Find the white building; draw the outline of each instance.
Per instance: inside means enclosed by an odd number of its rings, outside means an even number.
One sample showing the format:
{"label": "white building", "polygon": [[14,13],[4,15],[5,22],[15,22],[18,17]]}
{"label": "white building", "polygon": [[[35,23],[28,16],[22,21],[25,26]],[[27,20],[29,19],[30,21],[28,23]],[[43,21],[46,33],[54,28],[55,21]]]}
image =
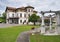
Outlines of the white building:
{"label": "white building", "polygon": [[6,7],[6,11],[5,9],[7,17],[6,18],[6,23],[13,24],[11,23],[18,24],[27,24],[28,22],[28,17],[35,13],[37,14],[37,11],[34,10],[34,7],[30,6],[26,6],[26,7],[15,8],[11,7]]}

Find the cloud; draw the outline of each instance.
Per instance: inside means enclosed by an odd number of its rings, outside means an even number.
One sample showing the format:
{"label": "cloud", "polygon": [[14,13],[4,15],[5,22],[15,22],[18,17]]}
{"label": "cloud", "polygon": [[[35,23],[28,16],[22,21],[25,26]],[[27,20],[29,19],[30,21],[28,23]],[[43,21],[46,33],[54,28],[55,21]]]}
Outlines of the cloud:
{"label": "cloud", "polygon": [[2,14],[4,11],[5,10],[0,10],[0,14]]}
{"label": "cloud", "polygon": [[18,7],[30,5],[36,8],[35,9],[35,10],[40,11],[44,11],[48,10],[46,11],[51,10],[60,10],[60,0],[0,0],[0,9],[3,10],[4,10],[6,6],[14,7]]}

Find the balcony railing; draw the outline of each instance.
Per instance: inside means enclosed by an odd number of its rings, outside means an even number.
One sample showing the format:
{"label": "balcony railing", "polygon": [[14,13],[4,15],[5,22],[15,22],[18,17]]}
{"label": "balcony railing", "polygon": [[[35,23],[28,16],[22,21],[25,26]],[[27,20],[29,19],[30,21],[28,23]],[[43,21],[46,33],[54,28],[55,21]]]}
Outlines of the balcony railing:
{"label": "balcony railing", "polygon": [[10,18],[20,18],[17,16],[10,16],[12,17],[7,17]]}

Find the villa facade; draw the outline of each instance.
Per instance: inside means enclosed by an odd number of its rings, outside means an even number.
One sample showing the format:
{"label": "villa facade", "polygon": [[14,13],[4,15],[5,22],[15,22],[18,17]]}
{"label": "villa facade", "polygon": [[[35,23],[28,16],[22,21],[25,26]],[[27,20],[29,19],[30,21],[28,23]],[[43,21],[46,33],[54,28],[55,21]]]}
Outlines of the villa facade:
{"label": "villa facade", "polygon": [[5,9],[6,15],[6,23],[13,24],[27,24],[28,22],[29,15],[30,16],[33,14],[37,14],[37,11],[34,10],[34,7],[30,6],[26,6],[26,7],[15,8],[11,7],[6,7],[6,11]]}

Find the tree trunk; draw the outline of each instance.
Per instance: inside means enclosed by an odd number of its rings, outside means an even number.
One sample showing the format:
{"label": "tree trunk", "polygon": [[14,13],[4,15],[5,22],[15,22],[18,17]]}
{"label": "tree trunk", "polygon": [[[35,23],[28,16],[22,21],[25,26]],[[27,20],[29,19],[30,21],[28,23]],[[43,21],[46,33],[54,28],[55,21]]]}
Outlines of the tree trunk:
{"label": "tree trunk", "polygon": [[37,25],[35,23],[34,21],[34,25]]}

